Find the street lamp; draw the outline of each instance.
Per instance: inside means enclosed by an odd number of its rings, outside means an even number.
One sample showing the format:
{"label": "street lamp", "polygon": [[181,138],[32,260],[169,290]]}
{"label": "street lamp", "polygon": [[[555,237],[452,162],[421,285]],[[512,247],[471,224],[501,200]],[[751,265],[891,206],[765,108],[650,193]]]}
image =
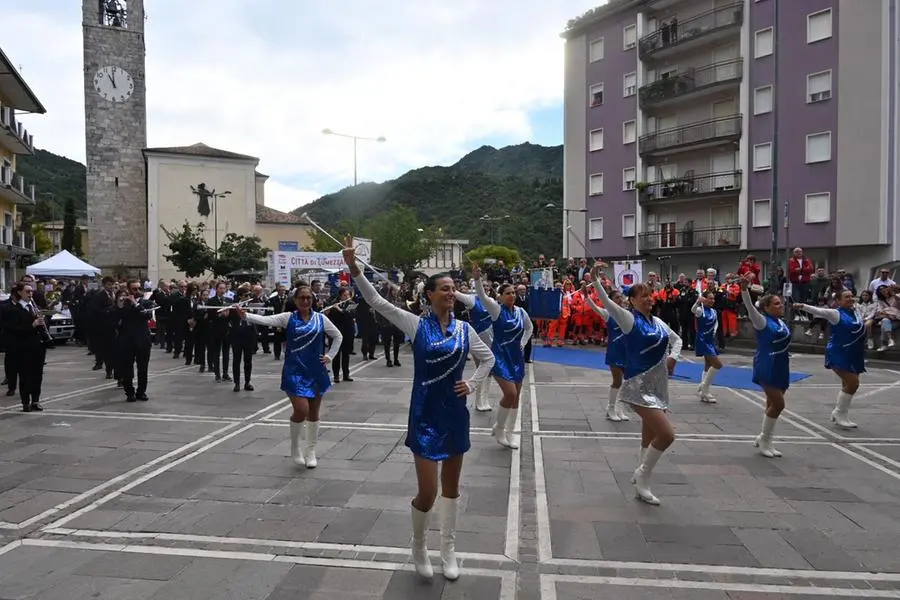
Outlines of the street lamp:
{"label": "street lamp", "polygon": [[218,216],[217,203],[218,199],[223,198],[231,194],[231,191],[224,191],[224,192],[210,195],[213,200],[214,222],[214,251],[216,259],[218,258]]}
{"label": "street lamp", "polygon": [[[510,218],[510,215],[496,216],[493,217],[487,214],[486,214],[478,219],[489,223],[490,231],[490,242],[493,246],[494,242],[494,227],[493,223],[502,221]],[[502,227],[500,230],[500,238],[499,243],[503,244],[502,243]]]}
{"label": "street lamp", "polygon": [[581,209],[573,209],[562,207],[558,207],[553,203],[546,203],[545,208],[549,209],[562,210],[564,217],[564,229],[566,233],[564,237],[564,244],[563,253],[568,255],[568,237],[570,232],[575,237],[584,250],[586,259],[589,252],[586,246],[588,235],[588,226],[589,222],[587,216],[585,216],[585,229],[584,242],[578,239],[577,235],[572,231],[572,227],[568,225],[568,216],[570,212],[582,213],[586,213],[589,211],[585,208]]}
{"label": "street lamp", "polygon": [[[358,185],[357,152],[358,141],[372,141],[382,143],[387,141],[385,137],[381,136],[374,138],[336,132],[329,128],[326,128],[321,132],[325,135],[333,135],[341,137],[349,138],[353,140],[353,186],[356,187]],[[357,194],[356,201],[357,223],[357,235],[359,235],[360,223],[361,218],[359,206],[359,198]]]}

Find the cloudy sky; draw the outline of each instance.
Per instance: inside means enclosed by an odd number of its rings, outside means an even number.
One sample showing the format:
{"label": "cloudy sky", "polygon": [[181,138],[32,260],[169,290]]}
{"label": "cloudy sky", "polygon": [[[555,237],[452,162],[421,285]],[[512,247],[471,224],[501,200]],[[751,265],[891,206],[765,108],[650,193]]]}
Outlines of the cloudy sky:
{"label": "cloudy sky", "polygon": [[[153,147],[200,143],[261,157],[259,170],[268,174],[267,205],[286,211],[352,183],[352,140],[322,135],[323,128],[364,136],[386,136],[387,143],[360,143],[358,156],[360,181],[385,181],[419,166],[449,164],[484,143],[497,147],[528,141],[545,144],[561,144],[563,43],[559,36],[567,20],[602,2],[597,0],[332,0],[146,0],[148,144]],[[39,147],[84,161],[81,4],[80,0],[3,0],[3,49],[48,109],[47,115],[24,118]]]}

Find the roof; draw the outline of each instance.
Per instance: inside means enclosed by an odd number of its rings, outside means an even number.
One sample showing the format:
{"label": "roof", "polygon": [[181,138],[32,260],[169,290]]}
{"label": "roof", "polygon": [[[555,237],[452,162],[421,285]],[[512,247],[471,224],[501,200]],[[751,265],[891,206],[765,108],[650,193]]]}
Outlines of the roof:
{"label": "roof", "polygon": [[300,217],[291,213],[283,212],[257,203],[256,208],[256,223],[267,224],[287,224],[306,225],[305,221]]}
{"label": "roof", "polygon": [[45,114],[46,110],[37,97],[27,84],[2,50],[0,48],[0,91],[8,100],[9,105],[18,110],[27,112]]}
{"label": "roof", "polygon": [[611,16],[627,10],[636,10],[644,4],[646,4],[647,0],[609,0],[609,1],[585,12],[580,16],[569,20],[567,24],[566,29],[560,36],[566,39],[575,38],[582,34],[587,28]]}
{"label": "roof", "polygon": [[202,143],[197,143],[189,146],[148,148],[144,149],[144,154],[168,154],[227,159],[260,161],[257,157],[237,153],[212,147]]}
{"label": "roof", "polygon": [[269,176],[258,171],[255,171],[255,177],[258,178],[262,178],[267,179],[270,177]]}

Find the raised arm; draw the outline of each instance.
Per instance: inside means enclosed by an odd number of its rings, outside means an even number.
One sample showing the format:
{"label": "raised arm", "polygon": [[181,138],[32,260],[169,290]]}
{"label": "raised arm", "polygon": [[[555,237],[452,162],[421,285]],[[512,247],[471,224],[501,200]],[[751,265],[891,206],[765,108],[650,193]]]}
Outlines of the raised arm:
{"label": "raised arm", "polygon": [[840,321],[840,315],[839,310],[807,305],[802,303],[794,303],[792,307],[796,310],[802,310],[810,314],[815,317],[824,319],[832,325],[837,325]]}
{"label": "raised arm", "polygon": [[595,280],[593,284],[604,306],[607,310],[609,314],[619,326],[623,333],[629,334],[634,326],[634,315],[628,310],[621,307],[611,300],[602,285],[598,285]]}
{"label": "raised arm", "polygon": [[457,301],[464,305],[467,309],[471,310],[475,305],[475,299],[472,295],[463,293],[455,290],[454,294]]}
{"label": "raised arm", "polygon": [[743,302],[748,312],[748,316],[754,328],[758,331],[765,329],[766,325],[766,319],[756,308],[747,288],[743,286],[741,294]]}
{"label": "raised arm", "polygon": [[495,358],[491,350],[480,338],[473,328],[467,323],[457,321],[457,323],[466,327],[468,336],[470,353],[476,360],[478,365],[473,375],[466,383],[470,394],[473,393],[480,383],[487,379],[495,363]]}
{"label": "raised arm", "polygon": [[410,340],[414,340],[418,329],[419,317],[396,306],[380,295],[366,278],[357,264],[350,268],[353,280],[363,297],[373,310],[377,312],[406,334]]}
{"label": "raised arm", "polygon": [[583,295],[587,303],[594,312],[600,316],[605,320],[609,320],[609,311],[597,305],[593,300],[589,293],[584,293]]}
{"label": "raised arm", "polygon": [[500,305],[486,294],[484,290],[483,280],[480,276],[475,284],[477,297],[481,300],[482,304],[491,317],[493,322],[499,318],[501,311]]}
{"label": "raised arm", "polygon": [[340,330],[326,316],[322,315],[323,322],[325,333],[328,337],[332,338],[332,345],[326,354],[332,362],[339,352],[342,344],[343,336]]}
{"label": "raised arm", "polygon": [[704,312],[703,307],[701,303],[702,296],[699,296],[693,305],[691,309],[692,314],[697,317],[702,317]]}
{"label": "raised arm", "polygon": [[288,312],[271,315],[258,315],[249,312],[245,314],[246,320],[250,323],[267,327],[286,328],[292,313]]}
{"label": "raised arm", "polygon": [[654,317],[655,322],[663,328],[668,333],[669,347],[669,353],[668,358],[679,361],[683,344],[682,338],[676,333],[663,321],[657,317]]}

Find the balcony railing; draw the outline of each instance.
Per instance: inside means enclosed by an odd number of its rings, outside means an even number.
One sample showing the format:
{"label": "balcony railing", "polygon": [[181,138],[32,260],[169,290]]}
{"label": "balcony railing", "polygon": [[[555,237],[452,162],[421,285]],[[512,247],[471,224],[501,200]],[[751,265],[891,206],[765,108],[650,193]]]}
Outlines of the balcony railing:
{"label": "balcony railing", "polygon": [[16,255],[29,255],[36,253],[36,242],[33,234],[21,231],[15,231],[9,227],[0,227],[0,245],[9,252]]}
{"label": "balcony railing", "polygon": [[741,225],[698,228],[684,228],[678,232],[674,228],[666,230],[664,225],[655,232],[640,233],[639,238],[639,251],[644,252],[662,252],[678,251],[723,249],[731,249],[741,244]]}
{"label": "balcony railing", "polygon": [[741,81],[743,72],[743,59],[737,59],[715,63],[691,70],[674,76],[661,79],[641,87],[639,91],[639,98],[642,106],[671,99],[690,94],[696,91],[727,83],[736,83]]}
{"label": "balcony railing", "polygon": [[639,199],[643,202],[648,201],[689,199],[708,196],[738,193],[742,186],[742,170],[731,171],[696,175],[689,171],[683,176],[651,182],[637,182],[636,187],[640,193]]}
{"label": "balcony railing", "polygon": [[682,22],[674,18],[665,22],[655,31],[641,38],[639,42],[639,51],[642,58],[664,49],[674,47],[689,41],[702,37],[729,27],[743,25],[743,2],[735,3],[708,11]]}
{"label": "balcony railing", "polygon": [[22,124],[15,117],[15,112],[12,106],[0,105],[0,136],[2,136],[4,145],[9,147],[15,154],[30,154],[34,153],[33,137]]}
{"label": "balcony railing", "polygon": [[11,167],[3,166],[0,169],[0,196],[14,203],[19,204],[35,203],[35,185],[26,185],[23,177],[15,174]]}
{"label": "balcony railing", "polygon": [[639,139],[639,152],[643,154],[689,146],[740,138],[742,131],[742,115],[738,114],[731,116],[692,123],[643,135]]}

